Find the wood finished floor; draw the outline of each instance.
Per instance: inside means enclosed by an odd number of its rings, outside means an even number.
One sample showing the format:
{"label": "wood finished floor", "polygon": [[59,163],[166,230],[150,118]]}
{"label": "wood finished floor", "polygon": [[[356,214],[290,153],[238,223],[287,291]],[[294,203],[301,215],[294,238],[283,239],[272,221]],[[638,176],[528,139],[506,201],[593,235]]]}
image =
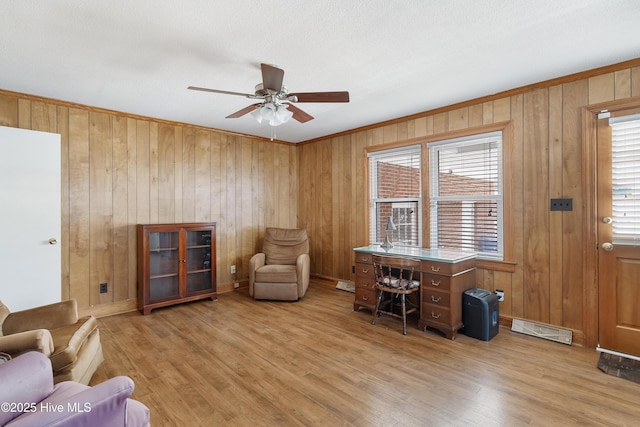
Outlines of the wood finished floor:
{"label": "wood finished floor", "polygon": [[488,343],[462,335],[452,342],[434,332],[417,330],[416,321],[403,337],[399,318],[384,317],[373,326],[370,311],[353,312],[353,294],[313,282],[305,298],[295,303],[254,301],[245,289],[220,295],[218,301],[202,301],[155,310],[146,317],[136,312],[98,319],[105,359],[92,379],[92,385],[117,375],[129,375],[137,384],[133,397],[150,407],[152,426],[317,426],[540,425],[637,425],[640,421],[640,384],[607,375],[597,369],[598,354],[595,350],[569,346],[510,332],[506,327]]}

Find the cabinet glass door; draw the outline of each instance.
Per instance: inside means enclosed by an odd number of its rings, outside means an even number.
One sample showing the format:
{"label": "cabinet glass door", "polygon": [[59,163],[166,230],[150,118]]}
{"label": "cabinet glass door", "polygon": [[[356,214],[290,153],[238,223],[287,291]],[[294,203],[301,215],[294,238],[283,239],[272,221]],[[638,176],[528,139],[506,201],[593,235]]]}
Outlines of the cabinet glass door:
{"label": "cabinet glass door", "polygon": [[186,236],[187,245],[186,250],[187,282],[186,284],[187,294],[202,291],[212,290],[212,266],[215,261],[211,259],[212,255],[212,230],[200,230],[198,231],[187,231]]}
{"label": "cabinet glass door", "polygon": [[150,266],[150,279],[149,292],[150,300],[154,300],[178,296],[179,294],[179,232],[149,232]]}

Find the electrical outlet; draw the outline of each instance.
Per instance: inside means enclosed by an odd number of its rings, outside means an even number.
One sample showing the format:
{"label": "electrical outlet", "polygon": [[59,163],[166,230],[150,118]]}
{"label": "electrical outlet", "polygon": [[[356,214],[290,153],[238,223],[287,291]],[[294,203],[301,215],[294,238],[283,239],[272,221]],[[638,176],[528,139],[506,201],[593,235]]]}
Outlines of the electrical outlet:
{"label": "electrical outlet", "polygon": [[572,199],[570,198],[562,198],[558,199],[551,199],[550,202],[550,210],[553,211],[572,211]]}
{"label": "electrical outlet", "polygon": [[234,288],[236,289],[240,287],[238,286],[240,286],[238,282],[234,282]]}
{"label": "electrical outlet", "polygon": [[108,283],[100,283],[100,288],[99,292],[102,294],[103,293],[108,293]]}
{"label": "electrical outlet", "polygon": [[231,265],[230,268],[230,273],[232,274],[236,274],[236,267],[235,265]]}
{"label": "electrical outlet", "polygon": [[498,301],[501,302],[505,301],[504,300],[504,291],[502,290],[497,289],[496,288],[495,293],[498,297]]}

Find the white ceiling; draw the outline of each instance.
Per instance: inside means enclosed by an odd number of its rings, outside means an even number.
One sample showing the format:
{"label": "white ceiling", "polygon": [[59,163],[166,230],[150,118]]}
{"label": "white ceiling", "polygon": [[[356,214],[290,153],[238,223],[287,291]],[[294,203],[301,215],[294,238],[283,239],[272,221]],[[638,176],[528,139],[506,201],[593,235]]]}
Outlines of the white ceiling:
{"label": "white ceiling", "polygon": [[631,0],[252,0],[3,0],[0,18],[0,88],[118,111],[270,138],[270,127],[258,124],[251,115],[229,120],[224,117],[256,101],[243,97],[186,90],[191,85],[251,94],[261,79],[259,63],[273,64],[285,70],[285,84],[290,92],[333,91],[349,90],[351,99],[349,104],[299,103],[295,104],[316,118],[302,125],[293,120],[276,128],[276,139],[298,142],[416,113],[577,72],[640,57],[640,0]]}

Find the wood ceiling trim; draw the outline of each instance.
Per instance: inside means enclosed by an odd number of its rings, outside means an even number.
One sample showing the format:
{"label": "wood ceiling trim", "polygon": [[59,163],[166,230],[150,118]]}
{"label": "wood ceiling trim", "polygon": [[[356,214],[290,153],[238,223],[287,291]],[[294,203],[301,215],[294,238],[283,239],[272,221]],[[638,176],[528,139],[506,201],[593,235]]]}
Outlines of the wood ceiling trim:
{"label": "wood ceiling trim", "polygon": [[597,76],[626,69],[640,66],[640,58],[630,60],[605,66],[531,84],[462,102],[390,120],[376,123],[345,131],[301,142],[296,145],[300,145],[312,143],[381,127],[395,124],[423,117],[451,111],[466,107],[496,100],[532,91],[538,89],[551,87]]}
{"label": "wood ceiling trim", "polygon": [[115,115],[121,117],[147,121],[162,124],[166,124],[172,126],[176,126],[199,129],[229,135],[287,145],[296,145],[295,143],[263,137],[209,127],[191,124],[150,117],[92,106],[81,104],[50,98],[29,94],[0,89],[0,95],[2,94],[31,101],[42,102],[59,106],[106,114]]}

